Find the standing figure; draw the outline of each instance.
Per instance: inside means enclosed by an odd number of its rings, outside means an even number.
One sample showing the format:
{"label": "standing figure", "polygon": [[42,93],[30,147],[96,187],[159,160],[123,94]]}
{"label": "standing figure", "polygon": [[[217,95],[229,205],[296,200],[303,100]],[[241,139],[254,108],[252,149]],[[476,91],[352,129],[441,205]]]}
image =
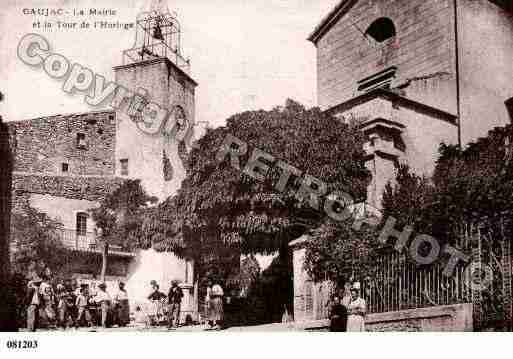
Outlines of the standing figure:
{"label": "standing figure", "polygon": [[109,313],[112,300],[110,296],[107,292],[105,283],[100,283],[98,286],[98,290],[96,295],[93,299],[94,302],[100,305],[101,317],[101,326],[106,329],[108,325]]}
{"label": "standing figure", "polygon": [[212,326],[210,319],[211,314],[210,313],[210,301],[212,286],[212,282],[210,281],[208,281],[205,298],[204,305],[204,317],[210,326]]}
{"label": "standing figure", "polygon": [[58,319],[58,324],[62,329],[66,329],[67,326],[70,321],[73,325],[73,318],[72,314],[73,310],[73,299],[72,295],[66,287],[62,284],[58,284],[56,288],[57,305]]}
{"label": "standing figure", "polygon": [[174,327],[179,327],[180,310],[183,293],[182,289],[178,286],[178,282],[174,279],[171,283],[171,287],[168,294],[168,301],[169,305],[168,314],[168,328],[170,329]]}
{"label": "standing figure", "polygon": [[211,289],[209,295],[210,298],[209,303],[209,324],[215,329],[220,329],[220,323],[222,322],[224,313],[223,308],[223,299],[224,293],[222,287],[218,284],[214,284]]}
{"label": "standing figure", "polygon": [[56,307],[56,299],[54,291],[52,286],[50,282],[50,277],[45,273],[42,277],[42,282],[40,286],[40,294],[42,295],[44,304],[42,310],[40,311],[47,327],[55,327],[56,322],[57,318],[55,307]]}
{"label": "standing figure", "polygon": [[152,293],[148,296],[148,300],[153,304],[153,310],[150,316],[151,319],[154,324],[160,324],[160,319],[164,314],[163,310],[164,302],[167,298],[167,296],[159,290],[159,286],[155,280],[152,280],[150,283],[152,287]]}
{"label": "standing figure", "polygon": [[365,331],[365,324],[366,304],[365,300],[360,296],[360,286],[359,282],[356,282],[351,289],[351,297],[348,306],[347,310],[348,312],[347,331],[352,332],[360,332]]}
{"label": "standing figure", "polygon": [[35,275],[35,278],[28,283],[27,294],[26,298],[27,314],[27,329],[30,331],[36,331],[38,326],[39,318],[39,312],[40,308],[43,304],[43,298],[40,292],[40,286],[42,279]]}
{"label": "standing figure", "polygon": [[127,291],[125,289],[125,284],[122,282],[120,282],[118,291],[113,298],[114,300],[115,307],[118,325],[121,327],[128,325],[130,321],[129,303]]}
{"label": "standing figure", "polygon": [[330,310],[330,332],[343,332],[347,331],[347,325],[348,315],[347,308],[342,304],[340,299],[338,295],[335,295],[333,298]]}
{"label": "standing figure", "polygon": [[74,327],[74,321],[78,314],[78,310],[75,304],[76,304],[76,300],[77,294],[75,294],[75,290],[76,286],[74,285],[72,280],[68,279],[64,281],[64,286],[67,294],[65,298],[67,305],[67,310],[71,318]]}
{"label": "standing figure", "polygon": [[78,314],[74,325],[78,328],[84,318],[86,321],[88,326],[91,327],[92,325],[92,319],[91,314],[89,308],[89,297],[88,292],[87,285],[82,285],[79,290],[79,293],[76,299],[76,306],[78,309]]}

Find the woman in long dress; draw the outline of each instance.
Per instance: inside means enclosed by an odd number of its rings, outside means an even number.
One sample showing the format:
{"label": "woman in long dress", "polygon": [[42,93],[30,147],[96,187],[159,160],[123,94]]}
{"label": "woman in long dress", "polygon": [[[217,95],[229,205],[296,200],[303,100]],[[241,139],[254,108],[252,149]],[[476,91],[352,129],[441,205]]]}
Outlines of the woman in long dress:
{"label": "woman in long dress", "polygon": [[349,303],[347,307],[348,316],[347,323],[347,332],[361,332],[365,331],[365,324],[366,304],[365,300],[360,296],[360,291],[359,286],[354,286],[351,290],[351,297]]}
{"label": "woman in long dress", "polygon": [[209,324],[215,329],[220,329],[220,324],[223,319],[224,312],[223,309],[223,299],[224,293],[222,287],[218,284],[214,284],[211,289],[209,295],[210,298],[209,303]]}

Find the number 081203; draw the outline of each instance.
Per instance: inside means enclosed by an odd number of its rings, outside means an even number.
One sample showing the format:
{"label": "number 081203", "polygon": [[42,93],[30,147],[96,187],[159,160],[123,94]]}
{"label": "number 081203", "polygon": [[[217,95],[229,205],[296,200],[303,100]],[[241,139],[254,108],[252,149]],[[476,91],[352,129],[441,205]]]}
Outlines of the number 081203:
{"label": "number 081203", "polygon": [[6,343],[6,347],[9,349],[21,349],[19,350],[28,349],[35,349],[39,346],[37,340],[8,340]]}

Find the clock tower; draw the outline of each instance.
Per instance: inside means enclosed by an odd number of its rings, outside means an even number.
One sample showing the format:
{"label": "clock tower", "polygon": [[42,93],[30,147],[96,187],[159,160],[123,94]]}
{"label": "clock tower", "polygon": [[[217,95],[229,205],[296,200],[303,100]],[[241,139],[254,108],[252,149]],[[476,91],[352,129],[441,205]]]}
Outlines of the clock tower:
{"label": "clock tower", "polygon": [[[176,14],[171,12],[162,0],[155,0],[150,3],[149,8],[143,10],[137,15],[135,39],[133,48],[123,51],[123,64],[115,67],[115,82],[129,91],[142,95],[145,101],[157,104],[169,114],[167,125],[175,123],[178,130],[193,126],[195,110],[195,89],[197,84],[190,75],[190,61],[183,56],[181,45],[181,27]],[[162,130],[152,134],[142,131],[137,114],[129,111],[126,104],[116,110],[117,127],[116,144],[116,175],[122,177],[140,179],[146,191],[162,200],[175,194],[185,176],[184,163],[179,155],[180,137],[176,132],[166,133]],[[161,129],[167,126],[164,122]]]}

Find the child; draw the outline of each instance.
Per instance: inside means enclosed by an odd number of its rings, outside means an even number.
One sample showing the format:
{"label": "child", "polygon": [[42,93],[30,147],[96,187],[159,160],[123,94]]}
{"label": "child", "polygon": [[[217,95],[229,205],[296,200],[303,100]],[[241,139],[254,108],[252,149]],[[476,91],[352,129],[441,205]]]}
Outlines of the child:
{"label": "child", "polygon": [[150,325],[150,320],[148,316],[142,311],[140,306],[137,306],[135,310],[135,316],[134,320],[135,324],[137,327],[141,327],[148,328]]}
{"label": "child", "polygon": [[57,288],[57,296],[58,304],[57,308],[58,312],[58,321],[59,325],[62,329],[66,329],[67,325],[69,322],[73,323],[72,310],[73,304],[72,300],[71,293],[67,291],[64,285],[58,283]]}
{"label": "child", "polygon": [[92,318],[89,309],[88,305],[89,300],[88,298],[87,287],[81,287],[80,290],[79,294],[77,297],[76,302],[75,304],[78,309],[78,315],[75,323],[77,329],[80,324],[84,316],[87,322],[87,324],[90,328],[92,325]]}

